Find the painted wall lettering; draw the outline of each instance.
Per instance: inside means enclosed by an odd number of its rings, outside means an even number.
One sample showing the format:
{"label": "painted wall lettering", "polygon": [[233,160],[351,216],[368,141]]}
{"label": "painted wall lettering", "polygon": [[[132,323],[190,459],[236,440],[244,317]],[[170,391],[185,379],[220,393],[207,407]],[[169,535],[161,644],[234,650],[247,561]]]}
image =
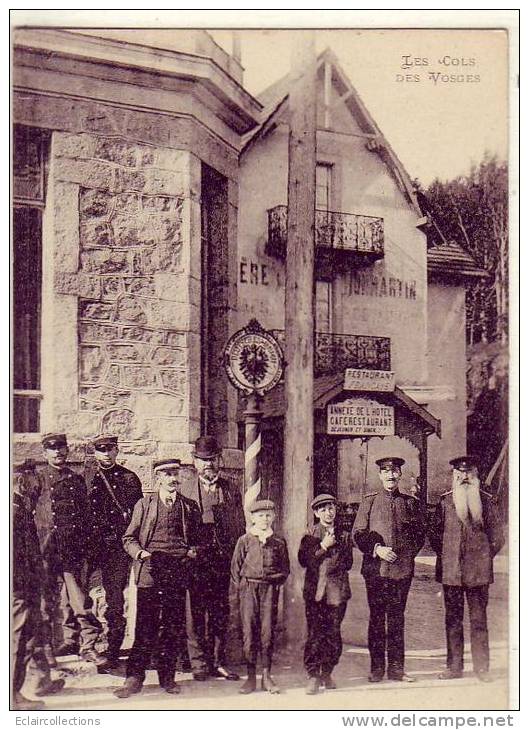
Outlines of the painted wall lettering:
{"label": "painted wall lettering", "polygon": [[267,264],[255,262],[242,257],[239,266],[239,282],[242,284],[247,284],[268,286],[269,282],[268,275],[268,269]]}
{"label": "painted wall lettering", "polygon": [[417,297],[415,280],[406,281],[399,278],[393,277],[379,276],[360,272],[358,273],[350,273],[349,277],[348,294],[353,295],[380,297],[404,298],[410,300],[415,300]]}

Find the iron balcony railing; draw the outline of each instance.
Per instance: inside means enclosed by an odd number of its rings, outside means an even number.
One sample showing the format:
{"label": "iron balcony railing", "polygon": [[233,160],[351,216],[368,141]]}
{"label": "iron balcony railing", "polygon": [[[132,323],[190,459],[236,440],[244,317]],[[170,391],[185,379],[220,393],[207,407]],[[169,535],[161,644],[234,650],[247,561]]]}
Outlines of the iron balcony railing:
{"label": "iron balcony railing", "polygon": [[[366,335],[326,333],[319,332],[315,334],[314,349],[314,372],[316,376],[321,375],[334,374],[349,368],[384,370],[391,370],[391,338]],[[285,352],[285,330],[273,330],[272,332]]]}
{"label": "iron balcony railing", "polygon": [[[365,254],[373,260],[384,256],[384,222],[382,218],[323,210],[316,210],[315,217],[315,231],[316,249],[350,252],[356,254]],[[288,209],[286,205],[279,205],[268,210],[268,249],[271,254],[283,257],[286,251]]]}

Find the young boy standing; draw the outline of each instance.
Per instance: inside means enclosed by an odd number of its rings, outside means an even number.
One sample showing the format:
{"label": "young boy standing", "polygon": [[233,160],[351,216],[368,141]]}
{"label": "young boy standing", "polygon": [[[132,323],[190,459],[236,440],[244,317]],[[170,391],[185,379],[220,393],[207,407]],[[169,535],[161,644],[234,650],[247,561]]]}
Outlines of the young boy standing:
{"label": "young boy standing", "polygon": [[302,567],[306,568],[306,572],[303,593],[305,603],[307,623],[307,639],[304,651],[304,664],[310,679],[306,689],[307,694],[316,694],[321,683],[327,689],[335,689],[336,685],[331,675],[340,658],[342,650],[341,626],[346,610],[347,602],[351,596],[348,574],[353,562],[353,545],[351,533],[338,527],[335,523],[337,510],[335,497],[328,494],[320,494],[312,501],[311,506],[318,521],[310,533],[302,538],[298,554],[298,559]]}
{"label": "young boy standing", "polygon": [[275,516],[275,504],[269,500],[258,500],[250,506],[252,526],[247,533],[239,538],[235,548],[231,564],[230,594],[232,606],[239,613],[243,637],[243,650],[247,665],[248,677],[238,691],[242,694],[248,694],[256,690],[256,664],[257,654],[260,646],[263,669],[262,676],[262,689],[275,694],[280,691],[271,675],[272,656],[277,617],[279,591],[289,574],[290,566],[286,541],[273,533],[272,526]]}

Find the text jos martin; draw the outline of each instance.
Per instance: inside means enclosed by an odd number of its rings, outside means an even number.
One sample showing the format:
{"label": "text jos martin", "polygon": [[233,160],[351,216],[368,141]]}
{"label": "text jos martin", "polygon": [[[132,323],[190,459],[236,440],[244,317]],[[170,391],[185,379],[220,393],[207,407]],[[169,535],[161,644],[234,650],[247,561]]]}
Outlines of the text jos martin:
{"label": "text jos martin", "polygon": [[417,83],[425,81],[434,85],[470,83],[479,83],[481,79],[480,75],[474,72],[478,64],[477,59],[473,57],[453,56],[448,54],[438,58],[418,57],[411,55],[401,55],[400,67],[402,71],[396,74],[395,80],[400,83]]}

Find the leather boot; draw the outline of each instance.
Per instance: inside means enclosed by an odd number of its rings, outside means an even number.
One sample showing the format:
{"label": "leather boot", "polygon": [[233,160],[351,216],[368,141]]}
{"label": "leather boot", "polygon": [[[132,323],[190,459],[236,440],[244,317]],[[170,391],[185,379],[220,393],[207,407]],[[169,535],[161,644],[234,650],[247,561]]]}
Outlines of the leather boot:
{"label": "leather boot", "polygon": [[305,692],[308,695],[314,695],[318,694],[320,683],[320,678],[316,676],[311,676],[306,687]]}
{"label": "leather boot", "polygon": [[143,683],[143,681],[136,677],[128,677],[125,682],[124,686],[113,691],[113,693],[116,697],[121,698],[127,698],[134,694],[141,692]]}
{"label": "leather boot", "polygon": [[256,687],[256,670],[255,665],[248,665],[247,672],[248,676],[244,683],[243,683],[239,689],[239,694],[249,694],[255,691]]}
{"label": "leather boot", "polygon": [[46,706],[43,701],[37,701],[31,700],[27,698],[19,692],[15,692],[13,699],[13,709],[17,711],[35,711],[44,709]]}
{"label": "leather boot", "polygon": [[330,673],[326,673],[328,674],[322,674],[321,681],[325,689],[332,690],[337,688],[336,682],[333,678]]}
{"label": "leather boot", "polygon": [[47,695],[55,694],[64,688],[65,680],[61,678],[53,679],[49,678],[40,682],[35,690],[35,695],[39,697]]}
{"label": "leather boot", "polygon": [[267,691],[273,694],[280,694],[280,689],[275,682],[272,677],[269,669],[263,669],[262,675],[261,686],[262,690]]}

